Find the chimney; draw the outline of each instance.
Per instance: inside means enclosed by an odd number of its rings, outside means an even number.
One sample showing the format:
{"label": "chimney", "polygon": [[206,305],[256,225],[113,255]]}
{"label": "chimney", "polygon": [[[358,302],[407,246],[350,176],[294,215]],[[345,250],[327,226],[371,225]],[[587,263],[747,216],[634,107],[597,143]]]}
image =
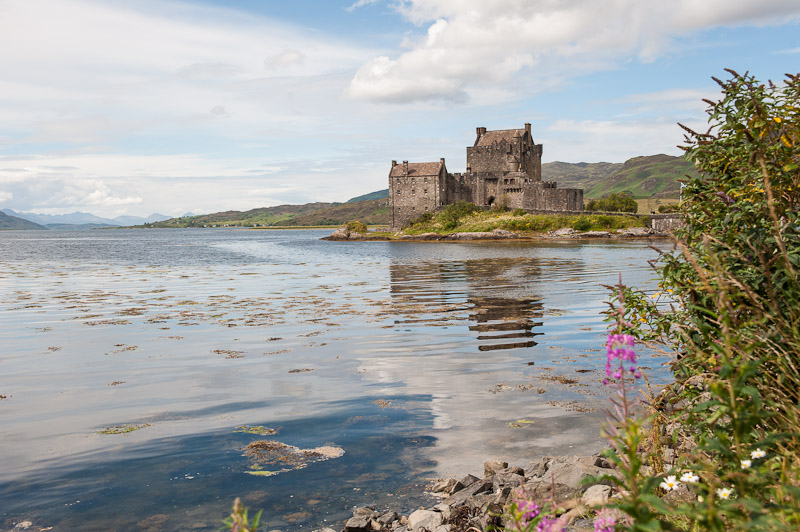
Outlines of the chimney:
{"label": "chimney", "polygon": [[403,161],[404,171],[404,175],[408,176],[408,161]]}
{"label": "chimney", "polygon": [[477,135],[480,136],[486,133],[486,127],[477,127],[476,130]]}
{"label": "chimney", "polygon": [[445,164],[445,158],[440,158],[440,163],[443,167]]}
{"label": "chimney", "polygon": [[397,164],[397,161],[396,160],[392,160],[391,163],[393,169]]}
{"label": "chimney", "polygon": [[525,130],[526,130],[528,134],[532,136],[531,128],[531,124],[529,123],[525,123]]}

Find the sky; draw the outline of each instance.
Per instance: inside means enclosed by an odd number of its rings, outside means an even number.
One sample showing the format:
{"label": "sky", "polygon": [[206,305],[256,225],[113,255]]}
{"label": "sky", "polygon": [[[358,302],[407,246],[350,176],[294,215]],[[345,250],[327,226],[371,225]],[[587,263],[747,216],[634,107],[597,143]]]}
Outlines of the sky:
{"label": "sky", "polygon": [[726,78],[725,67],[778,81],[785,72],[800,73],[800,2],[796,0],[280,0],[0,0],[0,208],[53,215],[81,211],[103,216],[200,213],[322,201],[341,201],[387,187],[391,160],[434,161],[445,156],[448,171],[465,171],[466,146],[474,143],[476,126],[510,130],[531,122],[535,141],[544,145],[543,162],[623,162],[630,157],[663,153],[679,156],[683,136],[677,122],[705,129],[705,98],[718,98],[718,87],[711,77]]}

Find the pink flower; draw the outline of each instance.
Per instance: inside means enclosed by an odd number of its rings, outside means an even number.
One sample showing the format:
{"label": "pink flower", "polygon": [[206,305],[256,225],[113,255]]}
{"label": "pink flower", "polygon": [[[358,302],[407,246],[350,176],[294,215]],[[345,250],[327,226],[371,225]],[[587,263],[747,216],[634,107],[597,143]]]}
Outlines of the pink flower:
{"label": "pink flower", "polygon": [[614,532],[616,523],[612,512],[606,508],[604,508],[598,512],[593,524],[594,524],[594,532]]}

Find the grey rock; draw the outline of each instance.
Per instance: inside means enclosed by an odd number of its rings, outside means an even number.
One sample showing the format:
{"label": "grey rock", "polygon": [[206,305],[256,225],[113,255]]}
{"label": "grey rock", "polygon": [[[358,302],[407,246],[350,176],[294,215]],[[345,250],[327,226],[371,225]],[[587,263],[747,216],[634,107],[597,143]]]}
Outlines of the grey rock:
{"label": "grey rock", "polygon": [[465,499],[464,504],[471,509],[476,510],[482,511],[488,505],[494,502],[495,494],[491,492],[487,492],[481,494],[473,495]]}
{"label": "grey rock", "polygon": [[512,486],[504,486],[494,491],[494,497],[492,501],[493,503],[503,505],[506,503],[513,490]]}
{"label": "grey rock", "polygon": [[381,515],[376,519],[380,524],[385,525],[389,525],[394,521],[398,520],[398,514],[392,510]]}
{"label": "grey rock", "polygon": [[441,513],[445,521],[450,519],[452,515],[452,509],[448,504],[441,503],[433,507],[435,508],[433,509]]}
{"label": "grey rock", "polygon": [[632,227],[618,230],[617,233],[619,236],[630,237],[639,237],[648,236],[653,233],[653,229],[642,227]]}
{"label": "grey rock", "polygon": [[437,493],[441,493],[452,494],[455,490],[455,486],[459,483],[458,479],[450,478],[448,479],[443,479],[436,482],[432,485],[431,491]]}
{"label": "grey rock", "polygon": [[411,531],[423,529],[432,530],[443,524],[443,517],[441,513],[429,510],[417,510],[409,515],[409,521],[408,526]]}
{"label": "grey rock", "polygon": [[503,461],[495,460],[489,460],[484,463],[484,476],[488,477],[497,473],[507,468],[509,463]]}
{"label": "grey rock", "polygon": [[602,485],[593,485],[586,489],[581,498],[581,503],[586,506],[599,506],[605,504],[611,496],[612,490],[610,486]]}
{"label": "grey rock", "polygon": [[371,519],[363,516],[356,516],[349,519],[346,523],[344,528],[344,532],[371,532],[371,525],[370,523]]}
{"label": "grey rock", "polygon": [[506,472],[502,472],[497,474],[493,478],[493,484],[496,489],[504,486],[517,487],[523,484],[525,479],[524,475],[513,473]]}
{"label": "grey rock", "polygon": [[471,485],[479,480],[476,476],[469,474],[466,475],[466,476],[462,478],[459,482],[465,487],[464,488],[471,486]]}
{"label": "grey rock", "polygon": [[557,230],[549,233],[551,236],[570,236],[578,232],[574,229],[570,228],[562,228]]}
{"label": "grey rock", "polygon": [[612,237],[610,233],[606,231],[588,231],[579,235],[580,237],[587,238],[605,238]]}
{"label": "grey rock", "polygon": [[449,532],[452,530],[453,526],[449,524],[444,524],[446,525],[441,525],[434,530],[433,532]]}
{"label": "grey rock", "polygon": [[354,509],[353,513],[353,517],[362,516],[369,518],[373,518],[378,515],[374,508],[368,507],[362,507]]}
{"label": "grey rock", "polygon": [[524,476],[525,472],[523,468],[518,466],[510,466],[503,471],[503,473],[510,473],[518,475]]}
{"label": "grey rock", "polygon": [[335,230],[327,239],[332,240],[347,240],[350,236],[350,231],[345,227],[340,227]]}

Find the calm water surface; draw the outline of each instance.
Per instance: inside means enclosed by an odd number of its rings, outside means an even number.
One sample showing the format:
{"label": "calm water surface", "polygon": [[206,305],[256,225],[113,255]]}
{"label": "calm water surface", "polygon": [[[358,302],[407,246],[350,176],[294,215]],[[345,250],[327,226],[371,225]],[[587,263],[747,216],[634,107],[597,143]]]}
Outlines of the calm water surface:
{"label": "calm water surface", "polygon": [[[654,282],[646,261],[657,255],[645,242],[561,243],[408,243],[319,241],[330,231],[119,230],[83,232],[0,232],[0,427],[0,531],[24,520],[56,530],[217,530],[233,499],[240,495],[248,506],[263,510],[268,529],[305,530],[349,518],[352,507],[373,504],[409,509],[430,503],[420,488],[433,478],[482,471],[483,460],[496,456],[523,465],[545,454],[589,453],[603,447],[598,435],[607,393],[602,386],[605,326],[599,313],[608,294],[601,284],[614,284],[621,270],[626,283],[652,289]],[[645,354],[641,361],[656,384],[669,380],[665,357]],[[247,452],[248,445],[261,440],[285,444],[283,454]],[[277,431],[270,435],[241,431],[244,425]]]}

